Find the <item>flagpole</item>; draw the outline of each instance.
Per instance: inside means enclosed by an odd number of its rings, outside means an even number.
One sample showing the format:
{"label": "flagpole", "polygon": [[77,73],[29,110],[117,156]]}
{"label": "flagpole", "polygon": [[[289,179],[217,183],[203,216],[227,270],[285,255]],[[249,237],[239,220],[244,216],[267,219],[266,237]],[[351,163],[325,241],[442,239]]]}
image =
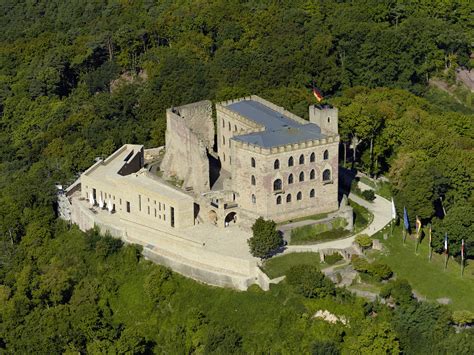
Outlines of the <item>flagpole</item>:
{"label": "flagpole", "polygon": [[461,277],[463,277],[464,267],[464,239],[462,239],[461,246]]}
{"label": "flagpole", "polygon": [[432,237],[431,232],[432,234],[431,225],[430,223],[429,228],[429,260],[431,263],[432,255],[432,244],[431,246],[432,242]]}
{"label": "flagpole", "polygon": [[448,258],[448,254],[446,251],[445,258],[445,265],[444,270],[448,269],[447,268]]}

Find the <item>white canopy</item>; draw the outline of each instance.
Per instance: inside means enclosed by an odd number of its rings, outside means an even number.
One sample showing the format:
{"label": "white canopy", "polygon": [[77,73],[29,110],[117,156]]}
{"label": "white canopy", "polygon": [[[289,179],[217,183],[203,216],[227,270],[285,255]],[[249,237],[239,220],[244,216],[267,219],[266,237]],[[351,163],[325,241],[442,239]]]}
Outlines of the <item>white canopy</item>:
{"label": "white canopy", "polygon": [[109,199],[107,203],[108,210],[111,214],[113,210],[113,205],[111,200]]}

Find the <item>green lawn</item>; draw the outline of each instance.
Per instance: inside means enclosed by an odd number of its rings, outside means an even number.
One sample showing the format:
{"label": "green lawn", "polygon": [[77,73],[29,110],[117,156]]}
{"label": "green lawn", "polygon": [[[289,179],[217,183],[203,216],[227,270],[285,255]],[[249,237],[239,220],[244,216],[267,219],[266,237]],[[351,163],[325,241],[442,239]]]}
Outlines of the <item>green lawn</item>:
{"label": "green lawn", "polygon": [[366,208],[358,204],[351,200],[349,200],[349,205],[353,208],[354,214],[354,233],[357,233],[366,228],[370,223],[373,219],[373,214],[369,212]]}
{"label": "green lawn", "polygon": [[348,236],[351,232],[343,228],[347,225],[346,219],[341,218],[337,218],[331,221],[331,226],[324,224],[316,224],[303,226],[295,228],[291,231],[291,236],[290,245],[296,245],[311,244],[315,243],[320,242],[338,239]]}
{"label": "green lawn", "polygon": [[328,217],[329,213],[331,213],[333,212],[329,212],[327,213],[323,213],[306,216],[298,218],[296,218],[281,222],[277,223],[278,226],[305,220],[318,220],[323,219]]}
{"label": "green lawn", "polygon": [[263,266],[263,270],[271,279],[276,278],[282,276],[293,266],[303,264],[320,265],[320,257],[319,253],[307,252],[303,252],[301,253],[292,253],[280,256],[274,257],[270,259],[266,260]]}
{"label": "green lawn", "polygon": [[418,249],[418,255],[415,255],[415,241],[407,237],[405,247],[402,242],[401,228],[396,228],[392,237],[385,241],[383,239],[383,233],[391,233],[388,227],[376,235],[387,248],[389,252],[376,255],[376,259],[384,262],[388,264],[396,274],[397,277],[407,279],[410,283],[415,291],[429,300],[433,300],[446,297],[452,300],[450,307],[455,310],[460,310],[464,309],[474,311],[474,261],[465,267],[464,278],[460,274],[460,265],[452,259],[449,260],[447,270],[444,270],[444,256],[434,253],[431,262],[428,259],[428,251],[427,239],[423,240]]}

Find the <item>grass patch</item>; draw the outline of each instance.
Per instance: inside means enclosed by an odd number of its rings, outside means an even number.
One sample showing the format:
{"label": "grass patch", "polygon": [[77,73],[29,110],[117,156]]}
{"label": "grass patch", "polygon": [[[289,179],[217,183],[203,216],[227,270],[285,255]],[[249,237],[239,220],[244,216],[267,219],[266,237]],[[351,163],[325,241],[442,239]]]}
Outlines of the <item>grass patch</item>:
{"label": "grass patch", "polygon": [[397,277],[407,279],[414,289],[429,300],[434,300],[444,297],[450,298],[453,302],[448,306],[454,310],[467,310],[474,311],[474,268],[474,263],[472,262],[465,267],[464,276],[460,276],[460,265],[452,259],[449,260],[447,270],[444,270],[444,256],[434,253],[431,262],[428,259],[429,248],[427,239],[423,240],[419,246],[418,251],[418,255],[415,254],[415,241],[407,237],[405,247],[402,242],[402,231],[400,226],[394,229],[393,236],[384,241],[382,237],[384,233],[390,234],[390,229],[387,227],[374,236],[382,241],[388,252],[375,255],[376,260],[383,262],[389,265],[395,273]]}
{"label": "grass patch", "polygon": [[277,223],[277,226],[279,226],[291,223],[308,220],[320,220],[328,217],[329,214],[333,212],[329,212],[327,213],[323,213],[311,215],[303,217],[296,218]]}
{"label": "grass patch", "polygon": [[349,205],[353,208],[354,214],[354,233],[357,233],[364,229],[372,222],[373,218],[373,214],[368,211],[367,209],[351,200],[349,200]]}
{"label": "grass patch", "polygon": [[319,253],[307,252],[300,253],[292,253],[280,256],[274,257],[265,261],[262,268],[265,273],[272,279],[285,275],[288,270],[292,267],[296,265],[307,264],[316,265],[320,265],[320,257]]}
{"label": "grass patch", "polygon": [[316,242],[338,239],[346,236],[350,234],[350,231],[345,230],[344,228],[348,223],[342,218],[336,218],[330,222],[330,225],[326,223],[316,224],[303,226],[295,228],[291,231],[291,239],[290,244],[294,245],[309,244]]}

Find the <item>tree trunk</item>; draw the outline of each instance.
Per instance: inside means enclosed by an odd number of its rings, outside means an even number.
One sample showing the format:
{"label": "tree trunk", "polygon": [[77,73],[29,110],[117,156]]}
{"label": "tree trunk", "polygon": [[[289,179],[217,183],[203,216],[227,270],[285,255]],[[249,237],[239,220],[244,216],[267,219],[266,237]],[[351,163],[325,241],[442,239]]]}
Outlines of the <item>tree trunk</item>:
{"label": "tree trunk", "polygon": [[369,172],[369,176],[372,176],[372,172],[373,158],[373,135],[370,140],[370,159]]}
{"label": "tree trunk", "polygon": [[346,161],[347,149],[346,144],[347,143],[343,142],[344,152],[343,156],[344,156],[343,160],[344,164],[344,168],[346,165]]}

